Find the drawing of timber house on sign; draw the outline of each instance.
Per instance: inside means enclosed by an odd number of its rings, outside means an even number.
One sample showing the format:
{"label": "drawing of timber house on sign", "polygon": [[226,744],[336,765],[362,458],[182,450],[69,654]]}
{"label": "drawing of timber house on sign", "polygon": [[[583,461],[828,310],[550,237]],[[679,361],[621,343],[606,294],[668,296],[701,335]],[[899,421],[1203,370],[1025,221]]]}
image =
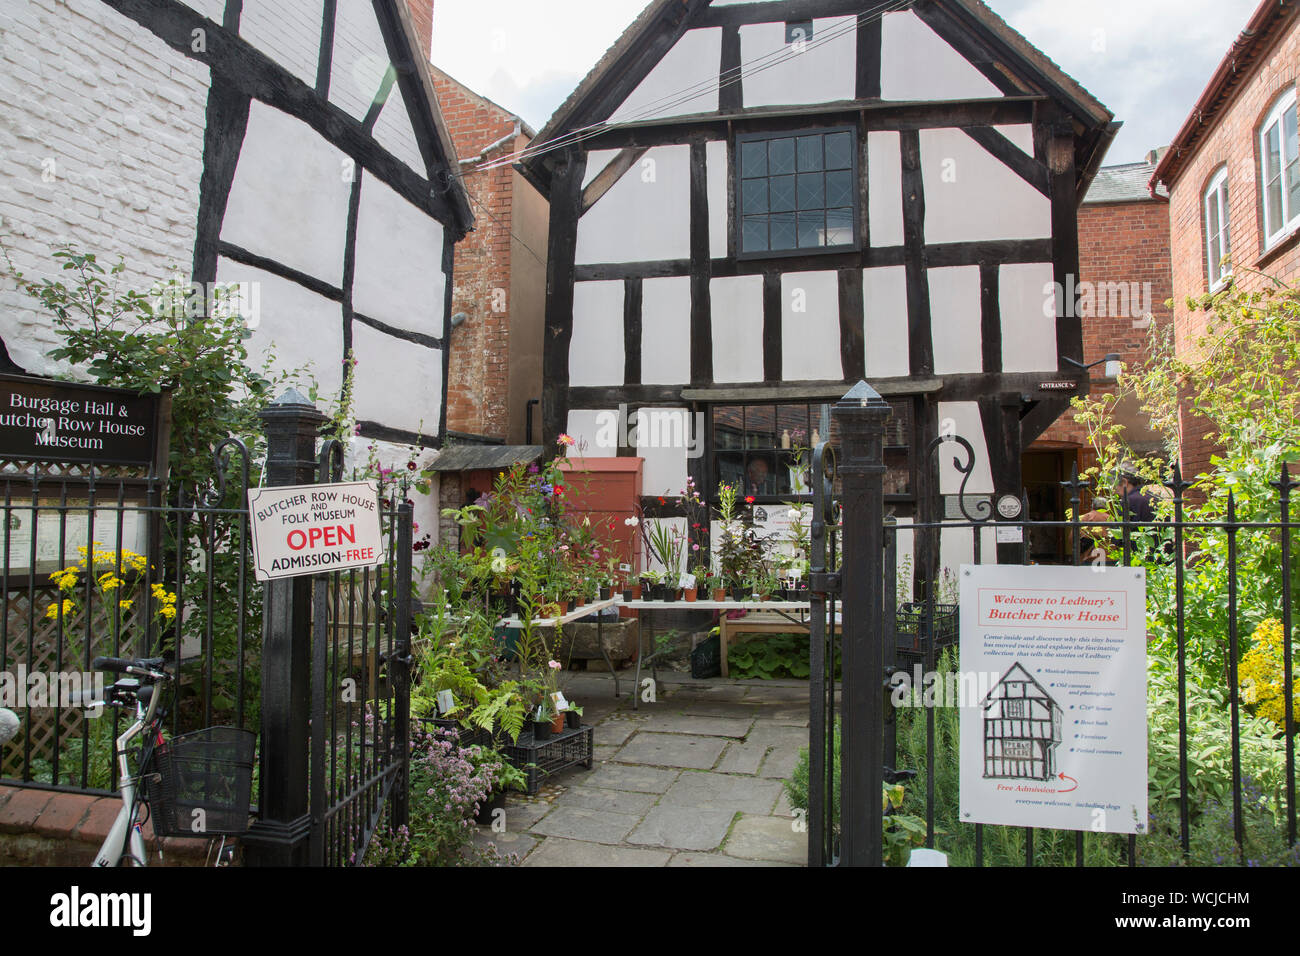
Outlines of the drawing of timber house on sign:
{"label": "drawing of timber house on sign", "polygon": [[1056,775],[1055,752],[1061,741],[1061,725],[1062,709],[1040,684],[1017,661],[981,702],[984,713],[984,778],[1048,780]]}
{"label": "drawing of timber house on sign", "polygon": [[[593,455],[641,455],[647,506],[677,494],[689,475],[715,504],[719,482],[745,474],[761,487],[760,504],[800,498],[790,469],[798,436],[830,435],[827,406],[864,377],[893,404],[887,498],[903,517],[936,488],[916,457],[946,422],[974,444],[978,462],[968,493],[1021,489],[1021,453],[1088,385],[1066,360],[1083,357],[1078,311],[1051,293],[1078,270],[1077,208],[1117,129],[1111,113],[978,0],[767,0],[653,0],[538,135],[555,146],[526,160],[521,169],[552,201],[542,408],[546,438],[568,431]],[[620,408],[653,410],[703,428],[701,455],[637,430],[632,447],[614,447],[607,424]],[[948,567],[970,560],[971,534],[952,536]],[[938,493],[956,493],[959,474],[946,462]]]}

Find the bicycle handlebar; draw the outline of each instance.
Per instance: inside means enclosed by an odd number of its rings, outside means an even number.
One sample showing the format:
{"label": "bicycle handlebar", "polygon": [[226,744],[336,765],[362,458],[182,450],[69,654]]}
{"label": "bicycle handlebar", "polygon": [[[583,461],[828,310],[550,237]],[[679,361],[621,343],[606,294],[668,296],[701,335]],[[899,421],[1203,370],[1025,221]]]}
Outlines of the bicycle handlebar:
{"label": "bicycle handlebar", "polygon": [[166,679],[169,675],[162,669],[165,662],[163,657],[144,659],[130,659],[100,656],[94,659],[92,666],[94,670],[125,674],[155,679]]}

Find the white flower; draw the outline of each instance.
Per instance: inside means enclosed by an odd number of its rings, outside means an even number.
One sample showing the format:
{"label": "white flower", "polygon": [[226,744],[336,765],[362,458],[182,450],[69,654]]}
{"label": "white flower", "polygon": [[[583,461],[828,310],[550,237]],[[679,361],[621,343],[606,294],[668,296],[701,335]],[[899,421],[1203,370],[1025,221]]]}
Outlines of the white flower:
{"label": "white flower", "polygon": [[800,510],[796,508],[792,508],[787,515],[793,520],[801,520],[802,514]]}
{"label": "white flower", "polygon": [[634,516],[626,519],[624,521],[625,526],[634,527],[639,526],[639,519]]}

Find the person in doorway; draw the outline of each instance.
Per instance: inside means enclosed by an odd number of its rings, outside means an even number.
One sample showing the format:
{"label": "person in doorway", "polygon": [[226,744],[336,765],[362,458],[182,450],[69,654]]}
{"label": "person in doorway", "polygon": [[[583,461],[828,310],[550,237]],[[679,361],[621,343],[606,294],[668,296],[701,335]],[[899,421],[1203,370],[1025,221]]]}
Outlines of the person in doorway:
{"label": "person in doorway", "polygon": [[[1120,498],[1121,517],[1113,520],[1106,511],[1095,510],[1083,515],[1080,519],[1082,523],[1121,521],[1126,519],[1135,526],[1134,532],[1147,530],[1158,520],[1157,509],[1159,503],[1169,497],[1168,490],[1162,486],[1149,484],[1141,475],[1133,462],[1125,458],[1120,464],[1117,491]],[[1105,556],[1105,547],[1114,529],[1093,528],[1091,538],[1084,538],[1082,552],[1085,561],[1094,562]],[[1171,545],[1167,542],[1160,550],[1166,555],[1171,554]]]}

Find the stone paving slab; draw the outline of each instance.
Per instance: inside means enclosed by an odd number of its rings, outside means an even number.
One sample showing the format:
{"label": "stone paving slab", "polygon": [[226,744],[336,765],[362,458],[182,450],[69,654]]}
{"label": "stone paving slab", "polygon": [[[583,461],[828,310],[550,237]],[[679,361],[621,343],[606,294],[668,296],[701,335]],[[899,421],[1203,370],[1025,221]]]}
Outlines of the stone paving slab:
{"label": "stone paving slab", "polygon": [[569,806],[558,806],[529,829],[532,833],[575,840],[609,844],[622,843],[640,819],[636,814]]}
{"label": "stone paving slab", "polygon": [[650,809],[656,803],[657,795],[652,793],[644,793],[584,787],[571,787],[563,794],[556,798],[556,805],[576,807],[593,810],[607,810],[640,816]]}
{"label": "stone paving slab", "polygon": [[508,827],[505,832],[496,833],[489,826],[481,826],[476,828],[472,843],[482,850],[492,843],[502,855],[516,855],[521,862],[540,843],[542,838],[529,834],[512,831]]}
{"label": "stone paving slab", "polygon": [[727,834],[735,815],[733,810],[700,809],[693,807],[661,805],[652,809],[627,838],[627,843],[658,846],[690,850],[709,850],[717,848]]}
{"label": "stone paving slab", "polygon": [[707,736],[742,738],[749,732],[754,718],[716,717],[669,713],[655,716],[652,721],[647,723],[643,730],[659,733],[689,734]]}
{"label": "stone paving slab", "polygon": [[598,725],[593,731],[593,742],[595,746],[620,746],[639,729],[647,725],[645,720],[618,719],[609,719]]}
{"label": "stone paving slab", "polygon": [[809,700],[809,691],[807,685],[801,687],[783,686],[757,687],[750,685],[745,687],[746,693],[742,699],[766,702],[801,702],[806,706]]}
{"label": "stone paving slab", "polygon": [[806,728],[795,726],[790,726],[766,722],[761,720],[756,722],[754,729],[746,736],[746,742],[755,743],[762,743],[771,747],[792,748],[807,747],[809,742],[809,732]]}
{"label": "stone paving slab", "polygon": [[791,867],[795,864],[780,863],[764,860],[748,860],[717,853],[682,851],[673,856],[667,866],[672,867]]}
{"label": "stone paving slab", "polygon": [[753,719],[757,717],[768,718],[767,708],[755,703],[693,699],[683,703],[680,708],[686,714],[702,716]]}
{"label": "stone paving slab", "polygon": [[552,837],[547,839],[527,857],[523,865],[530,867],[546,866],[567,867],[661,867],[667,864],[671,856],[670,851],[627,847],[614,847],[586,842],[562,839]]}
{"label": "stone paving slab", "polygon": [[807,865],[807,833],[794,832],[791,820],[777,817],[743,815],[733,826],[723,849],[725,854],[743,859],[768,861],[798,865]]}
{"label": "stone paving slab", "polygon": [[676,767],[694,769],[709,769],[716,763],[726,745],[726,738],[700,736],[675,733],[658,733],[643,731],[631,738],[618,754],[616,758],[618,762],[666,767]]}
{"label": "stone paving slab", "polygon": [[767,744],[733,741],[728,746],[724,755],[714,768],[717,772],[754,775],[758,773],[768,749]]}
{"label": "stone paving slab", "polygon": [[679,776],[680,771],[609,763],[586,775],[582,785],[587,787],[660,794],[666,791]]}
{"label": "stone paving slab", "polygon": [[758,775],[765,778],[787,779],[792,775],[799,758],[799,750],[790,748],[773,748],[769,752]]}
{"label": "stone paving slab", "polygon": [[553,809],[553,804],[545,800],[508,797],[506,807],[507,829],[521,831],[529,828]]}
{"label": "stone paving slab", "polygon": [[660,804],[711,810],[726,810],[732,813],[770,814],[782,788],[781,782],[717,773],[683,772],[664,795]]}

